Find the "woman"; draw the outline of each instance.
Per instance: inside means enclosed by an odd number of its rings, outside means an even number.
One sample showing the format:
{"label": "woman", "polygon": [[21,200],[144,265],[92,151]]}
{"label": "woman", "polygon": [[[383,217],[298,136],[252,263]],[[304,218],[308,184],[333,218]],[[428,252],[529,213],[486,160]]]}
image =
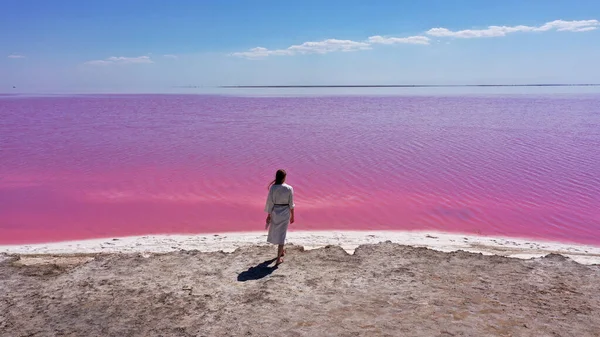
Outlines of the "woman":
{"label": "woman", "polygon": [[266,203],[265,210],[268,214],[266,221],[266,227],[269,231],[267,241],[270,243],[278,245],[278,252],[276,265],[282,264],[285,253],[284,247],[287,230],[289,224],[294,222],[294,213],[293,190],[292,186],[285,184],[286,174],[285,170],[281,169],[276,172],[275,180],[269,184],[269,191]]}

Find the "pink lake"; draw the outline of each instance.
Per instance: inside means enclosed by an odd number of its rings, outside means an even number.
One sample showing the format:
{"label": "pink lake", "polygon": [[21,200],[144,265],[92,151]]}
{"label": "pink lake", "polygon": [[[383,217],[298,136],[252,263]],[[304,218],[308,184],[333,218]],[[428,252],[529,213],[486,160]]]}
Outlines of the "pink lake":
{"label": "pink lake", "polygon": [[600,245],[600,94],[572,95],[337,97],[239,97],[188,95],[113,95],[36,97],[0,96],[0,245],[164,233],[203,233],[263,230],[267,185],[278,167],[288,170],[288,183],[294,186],[297,209],[295,230],[432,230],[488,235],[526,237]]}

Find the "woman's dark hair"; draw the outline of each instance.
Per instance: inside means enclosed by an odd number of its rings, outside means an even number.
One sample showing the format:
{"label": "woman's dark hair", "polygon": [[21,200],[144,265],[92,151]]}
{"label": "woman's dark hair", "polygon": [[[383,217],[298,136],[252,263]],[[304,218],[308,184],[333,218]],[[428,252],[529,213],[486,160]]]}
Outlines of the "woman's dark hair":
{"label": "woman's dark hair", "polygon": [[270,189],[271,186],[276,185],[280,185],[284,183],[285,179],[287,174],[285,170],[281,169],[280,169],[276,171],[275,179],[269,184],[268,188]]}

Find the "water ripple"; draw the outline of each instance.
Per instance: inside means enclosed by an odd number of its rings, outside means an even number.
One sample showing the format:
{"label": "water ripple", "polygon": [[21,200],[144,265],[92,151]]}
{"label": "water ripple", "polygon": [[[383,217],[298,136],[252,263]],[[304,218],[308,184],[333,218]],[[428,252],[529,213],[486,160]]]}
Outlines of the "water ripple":
{"label": "water ripple", "polygon": [[528,236],[600,244],[600,116],[598,96],[548,97],[347,97],[255,98],[204,96],[102,96],[42,97],[3,101],[0,110],[0,206],[0,242],[92,237],[100,232],[112,235],[240,230],[260,230],[266,189],[275,169],[282,167],[289,171],[289,182],[295,187],[298,210],[296,229],[433,229],[493,235]]}

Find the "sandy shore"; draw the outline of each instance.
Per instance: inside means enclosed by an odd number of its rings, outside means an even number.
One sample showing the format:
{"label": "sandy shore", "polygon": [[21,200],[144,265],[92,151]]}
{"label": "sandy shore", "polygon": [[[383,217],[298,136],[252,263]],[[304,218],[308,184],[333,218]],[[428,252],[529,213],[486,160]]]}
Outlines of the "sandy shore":
{"label": "sandy shore", "polygon": [[[395,243],[447,252],[462,250],[470,252],[526,259],[544,256],[552,253],[562,255],[582,264],[600,264],[600,247],[585,245],[503,237],[490,237],[425,231],[292,231],[288,233],[288,243],[300,246],[307,250],[333,245],[340,246],[351,255],[359,245],[378,243],[388,241]],[[163,253],[184,250],[197,250],[203,252],[232,252],[239,248],[267,245],[266,240],[266,232],[223,233],[194,235],[154,235],[111,238],[24,245],[0,245],[0,253],[17,254],[69,254],[92,253]]]}
{"label": "sandy shore", "polygon": [[[274,247],[254,244],[264,240],[263,233],[243,234],[247,241],[240,241],[240,234],[220,234],[216,236],[153,236],[25,246],[4,246],[0,255],[0,336],[549,336],[600,336],[600,265],[590,264],[599,257],[598,248],[508,239],[467,237],[453,234],[429,233],[347,232],[339,233],[299,232],[290,234],[290,242],[301,243],[307,239],[309,251],[298,245],[289,245],[285,263],[278,267],[273,266]],[[437,250],[391,243],[392,239],[434,246]],[[485,254],[453,251],[460,247],[485,251]],[[316,247],[336,239],[344,246]],[[582,260],[584,264],[549,251],[559,251]],[[511,258],[490,254],[494,252],[521,258]],[[539,254],[547,256],[534,258],[528,256]],[[374,243],[387,238],[388,242]]]}

